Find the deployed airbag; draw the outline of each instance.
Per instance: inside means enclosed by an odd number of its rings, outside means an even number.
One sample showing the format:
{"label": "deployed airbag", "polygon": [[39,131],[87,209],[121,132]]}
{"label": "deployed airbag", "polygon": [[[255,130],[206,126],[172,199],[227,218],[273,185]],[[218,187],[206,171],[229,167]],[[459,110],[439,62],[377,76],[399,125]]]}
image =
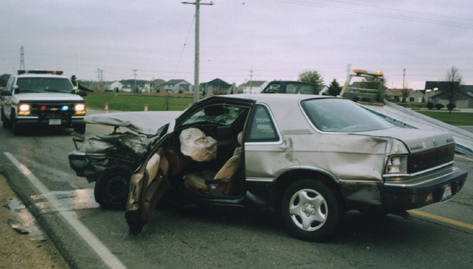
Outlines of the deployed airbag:
{"label": "deployed airbag", "polygon": [[200,162],[208,161],[212,160],[216,158],[217,142],[214,138],[205,135],[200,129],[196,128],[189,128],[182,131],[179,137],[181,145],[180,149],[181,149],[182,154],[190,157],[194,160]]}

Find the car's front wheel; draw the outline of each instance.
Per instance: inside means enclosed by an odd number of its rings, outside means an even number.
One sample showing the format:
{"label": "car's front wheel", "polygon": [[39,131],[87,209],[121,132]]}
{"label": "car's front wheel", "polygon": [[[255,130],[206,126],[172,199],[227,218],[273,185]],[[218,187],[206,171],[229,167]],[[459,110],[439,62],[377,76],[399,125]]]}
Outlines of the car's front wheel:
{"label": "car's front wheel", "polygon": [[2,108],[1,115],[1,119],[3,122],[3,126],[6,130],[7,129],[11,127],[11,121],[7,119],[4,113],[3,109]]}
{"label": "car's front wheel", "polygon": [[342,201],[335,191],[320,181],[309,179],[295,181],[285,192],[282,201],[282,216],[285,226],[290,234],[297,238],[310,241],[323,241],[329,238],[339,226],[342,222],[344,213]]}
{"label": "car's front wheel", "polygon": [[97,180],[94,191],[95,201],[105,208],[118,209],[124,209],[126,204],[126,200],[128,196],[129,190],[129,181],[131,176],[133,172],[133,169],[127,166],[123,165],[115,165],[108,168],[101,174]]}
{"label": "car's front wheel", "polygon": [[78,124],[74,126],[74,131],[80,134],[84,134],[86,130],[86,124]]}

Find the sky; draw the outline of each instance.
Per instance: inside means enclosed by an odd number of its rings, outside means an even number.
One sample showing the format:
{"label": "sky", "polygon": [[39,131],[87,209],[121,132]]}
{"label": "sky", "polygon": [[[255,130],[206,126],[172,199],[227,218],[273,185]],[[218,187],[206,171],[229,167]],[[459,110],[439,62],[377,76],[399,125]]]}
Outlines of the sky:
{"label": "sky", "polygon": [[[425,81],[444,80],[451,66],[458,68],[465,84],[473,85],[473,6],[469,0],[383,0],[212,0],[213,5],[200,5],[200,48],[199,81],[203,83],[219,78],[229,83],[239,85],[250,80],[297,80],[301,72],[318,71],[327,86],[335,79],[343,86],[349,70],[355,68],[384,72],[388,88],[401,88],[424,89]],[[63,70],[66,76],[76,75],[79,80],[110,81],[135,78],[140,80],[163,79],[183,79],[194,85],[195,47],[195,20],[196,6],[175,0],[1,0],[0,4],[0,73],[16,73],[21,63],[21,47],[23,47],[23,62],[26,69]],[[211,2],[202,0],[206,4]]]}

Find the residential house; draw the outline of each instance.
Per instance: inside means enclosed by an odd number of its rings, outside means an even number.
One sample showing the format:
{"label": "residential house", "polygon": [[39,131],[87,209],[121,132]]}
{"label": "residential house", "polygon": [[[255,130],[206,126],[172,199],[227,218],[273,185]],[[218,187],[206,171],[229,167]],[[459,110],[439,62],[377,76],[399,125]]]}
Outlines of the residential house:
{"label": "residential house", "polygon": [[232,85],[218,78],[209,82],[201,84],[202,93],[206,96],[215,95],[226,94],[230,94],[230,89]]}
{"label": "residential house", "polygon": [[455,96],[454,103],[456,108],[473,108],[473,85],[461,85],[457,82],[443,81],[426,81],[425,91],[431,90],[429,92],[431,102],[435,104],[442,104],[446,106],[449,102],[444,92],[450,87],[454,85],[455,86],[459,87],[459,90]]}
{"label": "residential house", "polygon": [[250,93],[260,93],[268,83],[267,81],[256,81],[250,80],[238,86],[238,92],[241,93],[249,94]]}
{"label": "residential house", "polygon": [[415,90],[411,92],[410,92],[408,97],[407,98],[406,102],[413,103],[422,103],[426,102],[425,91],[423,90]]}
{"label": "residential house", "polygon": [[113,82],[109,84],[108,89],[109,91],[116,92],[121,91],[124,86],[120,81],[113,81]]}
{"label": "residential house", "polygon": [[162,92],[169,93],[193,93],[193,85],[188,82],[182,79],[173,79],[168,81],[161,85],[163,90]]}
{"label": "residential house", "polygon": [[143,92],[162,92],[163,90],[165,81],[161,79],[154,79],[150,81],[145,83],[143,88]]}
{"label": "residential house", "polygon": [[385,99],[389,101],[400,102],[406,102],[410,99],[408,99],[409,94],[413,92],[413,90],[411,89],[399,89],[393,88],[395,89],[386,89],[384,95],[385,95]]}

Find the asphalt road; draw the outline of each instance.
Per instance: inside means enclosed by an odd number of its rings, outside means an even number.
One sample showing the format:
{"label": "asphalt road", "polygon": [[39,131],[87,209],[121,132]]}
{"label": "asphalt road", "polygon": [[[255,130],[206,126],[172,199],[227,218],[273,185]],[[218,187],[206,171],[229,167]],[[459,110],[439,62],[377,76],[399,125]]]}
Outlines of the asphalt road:
{"label": "asphalt road", "polygon": [[[348,212],[343,228],[329,243],[311,243],[294,239],[285,233],[276,216],[269,214],[250,214],[241,209],[180,207],[164,204],[153,215],[151,221],[139,236],[129,236],[123,211],[103,210],[93,200],[93,183],[88,183],[85,178],[77,177],[69,166],[67,154],[75,149],[70,136],[71,129],[47,130],[16,137],[8,130],[0,128],[0,173],[4,174],[12,187],[30,210],[58,248],[72,268],[299,268],[473,268],[473,156],[455,156],[455,165],[470,172],[463,191],[448,202],[433,205],[411,212],[413,219],[409,220],[393,215],[380,217],[354,212]],[[111,132],[100,126],[88,125],[86,135]]]}

